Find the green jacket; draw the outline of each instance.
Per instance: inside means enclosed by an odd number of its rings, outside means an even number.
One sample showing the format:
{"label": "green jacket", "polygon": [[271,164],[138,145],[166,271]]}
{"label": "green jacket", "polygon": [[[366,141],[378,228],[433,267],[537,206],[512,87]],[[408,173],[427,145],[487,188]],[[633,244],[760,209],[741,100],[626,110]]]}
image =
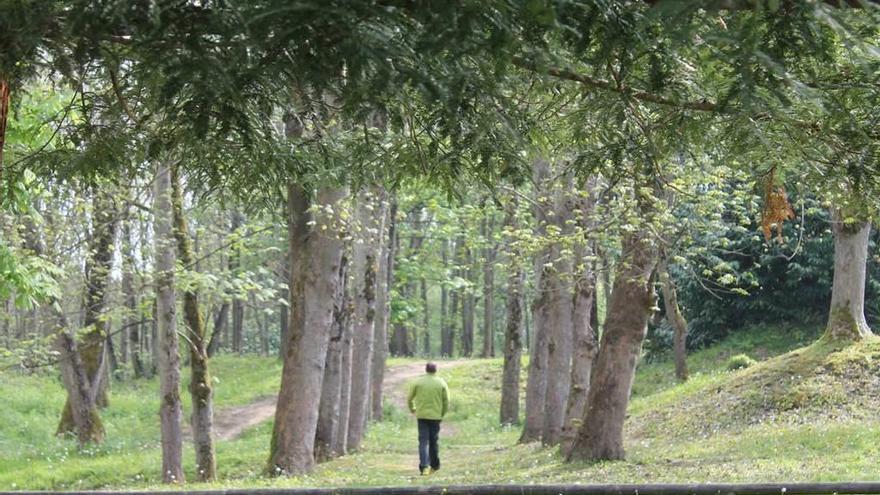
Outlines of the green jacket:
{"label": "green jacket", "polygon": [[449,400],[449,393],[447,384],[444,380],[432,374],[425,374],[411,383],[407,401],[410,411],[416,414],[417,419],[422,419],[441,420],[447,412]]}

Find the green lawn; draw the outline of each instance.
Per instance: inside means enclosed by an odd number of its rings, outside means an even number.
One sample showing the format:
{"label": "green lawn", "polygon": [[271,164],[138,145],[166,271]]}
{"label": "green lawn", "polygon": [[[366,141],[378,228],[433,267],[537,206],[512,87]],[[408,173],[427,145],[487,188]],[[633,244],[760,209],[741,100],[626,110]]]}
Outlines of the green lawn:
{"label": "green lawn", "polygon": [[[389,405],[385,421],[371,426],[361,452],[322,465],[310,476],[286,479],[267,479],[261,473],[267,456],[271,423],[265,423],[246,432],[242,438],[216,445],[221,480],[206,487],[309,486],[574,482],[594,483],[651,482],[846,480],[876,479],[880,421],[874,419],[878,398],[880,343],[873,341],[842,349],[827,345],[815,345],[792,352],[788,351],[815,338],[815,330],[755,328],[690,357],[692,379],[684,385],[674,382],[671,362],[644,363],[639,369],[627,427],[628,461],[589,465],[563,463],[555,449],[515,444],[520,431],[497,426],[501,359],[477,360],[444,372],[454,396],[449,416],[445,422],[441,445],[443,469],[429,478],[417,477],[416,432],[412,418]],[[159,461],[156,381],[114,384],[111,407],[103,413],[109,439],[101,446],[78,453],[73,441],[52,436],[64,397],[58,380],[48,375],[26,376],[0,373],[0,390],[6,406],[0,428],[0,489],[158,488]],[[274,358],[220,356],[214,363],[218,407],[247,403],[277,391],[280,365]],[[724,371],[727,358],[744,352],[759,361],[755,366],[734,372]],[[188,476],[193,477],[192,449],[186,454]]]}

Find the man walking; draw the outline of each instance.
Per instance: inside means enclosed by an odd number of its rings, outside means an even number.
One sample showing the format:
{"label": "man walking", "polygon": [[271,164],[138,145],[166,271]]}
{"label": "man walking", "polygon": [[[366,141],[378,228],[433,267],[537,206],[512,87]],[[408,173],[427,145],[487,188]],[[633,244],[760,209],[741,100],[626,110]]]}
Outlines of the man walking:
{"label": "man walking", "polygon": [[411,385],[407,401],[410,411],[416,415],[418,421],[419,443],[419,470],[422,475],[428,475],[439,470],[440,465],[438,439],[441,421],[447,412],[449,400],[448,386],[444,380],[436,376],[437,367],[435,363],[430,362],[426,364],[426,374],[415,380]]}

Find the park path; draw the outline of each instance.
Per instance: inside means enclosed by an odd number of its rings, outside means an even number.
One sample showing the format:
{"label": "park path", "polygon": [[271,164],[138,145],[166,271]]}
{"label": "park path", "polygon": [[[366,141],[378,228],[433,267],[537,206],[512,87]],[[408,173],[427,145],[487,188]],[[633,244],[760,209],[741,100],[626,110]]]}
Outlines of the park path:
{"label": "park path", "polygon": [[[215,439],[223,441],[233,440],[241,436],[244,431],[271,419],[274,417],[277,400],[277,396],[261,398],[247,405],[224,408],[215,412],[214,419],[214,431]],[[390,367],[386,370],[383,386],[383,395],[400,409],[406,410],[406,383],[424,373],[424,362],[414,362]],[[437,362],[441,372],[468,362],[467,360],[454,360]]]}

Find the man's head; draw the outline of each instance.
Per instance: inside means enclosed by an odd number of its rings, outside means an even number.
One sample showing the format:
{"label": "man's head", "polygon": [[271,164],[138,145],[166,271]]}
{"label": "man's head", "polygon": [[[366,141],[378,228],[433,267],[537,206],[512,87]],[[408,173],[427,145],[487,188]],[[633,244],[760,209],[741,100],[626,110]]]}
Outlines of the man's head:
{"label": "man's head", "polygon": [[436,364],[432,362],[428,362],[426,365],[425,370],[427,373],[432,374],[436,373],[437,369],[437,365]]}

